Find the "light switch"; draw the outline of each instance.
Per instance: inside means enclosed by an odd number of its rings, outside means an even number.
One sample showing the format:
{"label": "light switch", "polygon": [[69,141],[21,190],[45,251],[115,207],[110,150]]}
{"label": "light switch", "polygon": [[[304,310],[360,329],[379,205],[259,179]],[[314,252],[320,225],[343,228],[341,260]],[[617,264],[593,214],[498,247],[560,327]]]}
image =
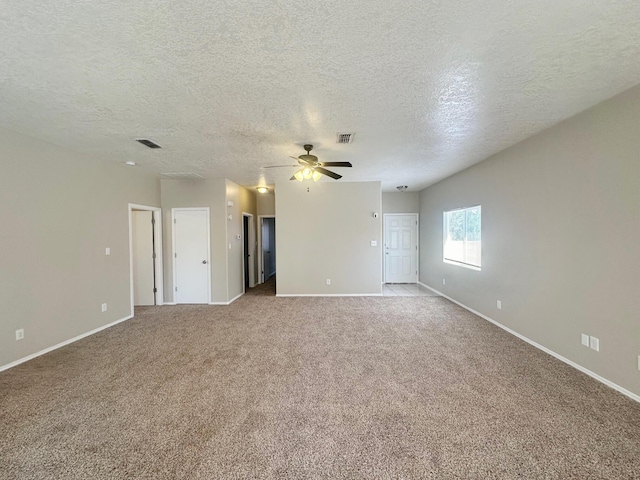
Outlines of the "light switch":
{"label": "light switch", "polygon": [[370,243],[370,244],[372,247],[376,247],[377,245],[377,241],[373,240]]}
{"label": "light switch", "polygon": [[105,255],[110,255],[111,253],[110,249],[111,248],[107,247],[105,249]]}

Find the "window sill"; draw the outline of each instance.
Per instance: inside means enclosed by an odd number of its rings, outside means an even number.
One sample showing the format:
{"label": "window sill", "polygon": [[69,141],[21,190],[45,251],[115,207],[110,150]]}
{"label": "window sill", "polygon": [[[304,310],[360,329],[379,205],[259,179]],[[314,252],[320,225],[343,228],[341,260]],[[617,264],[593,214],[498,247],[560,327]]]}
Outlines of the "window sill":
{"label": "window sill", "polygon": [[481,271],[481,267],[454,261],[446,259],[443,259],[443,262],[449,264],[454,265],[473,270],[477,271]]}

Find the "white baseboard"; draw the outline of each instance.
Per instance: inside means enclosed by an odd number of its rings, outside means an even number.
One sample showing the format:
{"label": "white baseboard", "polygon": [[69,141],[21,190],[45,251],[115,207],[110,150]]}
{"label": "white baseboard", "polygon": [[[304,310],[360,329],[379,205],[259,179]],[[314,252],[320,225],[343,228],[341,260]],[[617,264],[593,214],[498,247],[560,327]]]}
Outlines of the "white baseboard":
{"label": "white baseboard", "polygon": [[232,303],[239,298],[245,294],[243,293],[241,293],[235,297],[228,302],[227,304],[231,304]]}
{"label": "white baseboard", "polygon": [[97,328],[95,329],[52,346],[35,353],[27,356],[3,366],[0,366],[0,371],[6,370],[33,359],[57,349],[72,343],[99,332],[129,319],[133,318],[133,314]]}
{"label": "white baseboard", "polygon": [[174,302],[164,302],[163,306],[164,305],[169,306],[173,306],[178,305]]}
{"label": "white baseboard", "polygon": [[486,320],[490,322],[509,333],[550,355],[567,364],[628,397],[640,403],[640,396],[626,389],[595,373],[580,365],[545,347],[517,332],[503,325],[489,317],[473,309],[450,297],[432,287],[421,282],[417,282],[421,285],[427,288],[458,305]]}
{"label": "white baseboard", "polygon": [[209,305],[222,305],[224,306],[229,305],[239,298],[245,294],[243,293],[241,293],[232,299],[226,302],[210,302]]}
{"label": "white baseboard", "polygon": [[362,294],[276,294],[276,297],[363,297],[382,296],[382,293],[366,293]]}

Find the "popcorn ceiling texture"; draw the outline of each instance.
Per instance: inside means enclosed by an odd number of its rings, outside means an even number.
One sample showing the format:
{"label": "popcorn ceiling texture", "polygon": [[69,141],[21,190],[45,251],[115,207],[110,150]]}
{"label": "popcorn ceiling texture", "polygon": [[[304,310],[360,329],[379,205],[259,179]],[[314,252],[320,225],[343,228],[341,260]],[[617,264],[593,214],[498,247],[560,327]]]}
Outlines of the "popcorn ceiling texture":
{"label": "popcorn ceiling texture", "polygon": [[[288,157],[304,153],[300,145],[311,142],[321,161],[351,161],[355,168],[339,170],[346,181],[382,180],[385,191],[405,183],[418,190],[640,82],[640,7],[636,0],[607,2],[576,0],[524,2],[447,0],[418,2],[380,1],[250,1],[161,0],[132,2],[117,0],[34,2],[4,1],[0,8],[0,126],[114,162],[136,161],[141,168],[159,172],[193,172],[209,177],[225,177],[244,185],[285,181],[292,175],[292,168],[261,170],[260,166],[290,163]],[[334,134],[344,131],[357,132],[353,145],[336,145]],[[146,136],[164,147],[154,152],[131,140]]]}

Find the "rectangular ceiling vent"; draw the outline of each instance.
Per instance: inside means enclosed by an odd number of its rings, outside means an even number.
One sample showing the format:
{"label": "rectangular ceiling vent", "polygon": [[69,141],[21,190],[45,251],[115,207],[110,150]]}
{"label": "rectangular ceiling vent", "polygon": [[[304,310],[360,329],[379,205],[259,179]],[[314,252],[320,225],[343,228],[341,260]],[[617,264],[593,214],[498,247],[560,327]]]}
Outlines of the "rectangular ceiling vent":
{"label": "rectangular ceiling vent", "polygon": [[204,178],[203,176],[198,174],[192,173],[160,173],[161,177],[170,179],[179,180],[199,180]]}
{"label": "rectangular ceiling vent", "polygon": [[150,140],[146,139],[136,139],[138,142],[150,148],[154,149],[161,148],[159,145]]}
{"label": "rectangular ceiling vent", "polygon": [[337,143],[340,144],[347,144],[352,143],[353,139],[354,133],[338,133],[337,136]]}

